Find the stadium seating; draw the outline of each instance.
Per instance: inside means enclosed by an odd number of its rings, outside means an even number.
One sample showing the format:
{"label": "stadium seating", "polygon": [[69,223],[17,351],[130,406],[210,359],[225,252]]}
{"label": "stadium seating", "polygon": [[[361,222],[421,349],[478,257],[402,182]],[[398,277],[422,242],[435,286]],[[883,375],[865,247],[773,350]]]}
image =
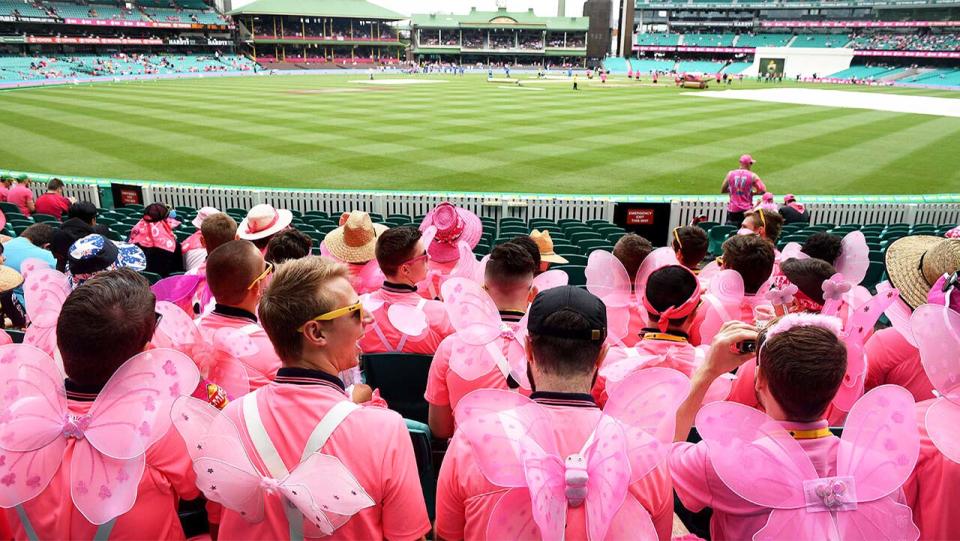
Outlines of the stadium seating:
{"label": "stadium seating", "polygon": [[722,33],[724,34],[684,34],[683,39],[681,44],[687,46],[714,47],[730,47],[734,46],[734,41],[737,35],[735,34]]}
{"label": "stadium seating", "polygon": [[391,408],[406,418],[426,423],[428,406],[424,398],[428,374],[432,356],[395,353],[384,353],[380,354],[365,354],[362,358],[362,368],[368,385],[374,388],[380,389],[381,395]]}
{"label": "stadium seating", "polygon": [[793,37],[792,34],[772,34],[748,34],[740,35],[736,41],[735,46],[740,47],[786,47]]}
{"label": "stadium seating", "polygon": [[98,76],[118,76],[156,74],[199,73],[222,71],[252,71],[254,63],[248,59],[237,55],[224,55],[218,58],[208,55],[140,55],[134,56],[72,55],[56,57],[34,57],[0,56],[0,82],[21,81]]}
{"label": "stadium seating", "polygon": [[33,5],[22,0],[0,0],[0,16],[14,16],[14,12],[17,12],[21,18],[42,18],[49,17],[48,13],[38,8]]}
{"label": "stadium seating", "polygon": [[646,33],[637,35],[637,45],[644,46],[674,46],[678,45],[681,36],[680,34],[666,33]]}
{"label": "stadium seating", "polygon": [[828,75],[829,78],[848,79],[873,79],[878,80],[902,72],[903,68],[893,68],[874,66],[851,66],[850,68]]}
{"label": "stadium seating", "polygon": [[799,34],[789,46],[796,48],[836,48],[843,47],[850,42],[850,38],[845,34]]}

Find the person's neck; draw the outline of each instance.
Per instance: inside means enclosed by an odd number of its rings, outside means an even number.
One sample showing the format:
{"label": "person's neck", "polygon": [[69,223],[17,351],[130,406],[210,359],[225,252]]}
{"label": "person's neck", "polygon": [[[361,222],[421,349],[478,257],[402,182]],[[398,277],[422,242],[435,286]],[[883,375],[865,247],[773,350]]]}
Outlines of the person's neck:
{"label": "person's neck", "polygon": [[225,306],[242,310],[246,311],[253,314],[256,314],[258,303],[257,299],[253,298],[239,303],[234,304],[220,303]]}
{"label": "person's neck", "polygon": [[416,283],[407,278],[395,275],[391,276],[385,274],[385,280],[390,283],[402,285],[406,285],[411,287],[415,287]]}
{"label": "person's neck", "polygon": [[566,377],[550,376],[542,374],[534,374],[535,390],[539,392],[569,393],[584,394],[590,394],[593,387],[593,377]]}
{"label": "person's neck", "polygon": [[318,352],[314,352],[304,351],[299,360],[291,362],[285,364],[285,366],[290,367],[302,368],[319,371],[334,376],[339,376],[340,371],[332,361]]}

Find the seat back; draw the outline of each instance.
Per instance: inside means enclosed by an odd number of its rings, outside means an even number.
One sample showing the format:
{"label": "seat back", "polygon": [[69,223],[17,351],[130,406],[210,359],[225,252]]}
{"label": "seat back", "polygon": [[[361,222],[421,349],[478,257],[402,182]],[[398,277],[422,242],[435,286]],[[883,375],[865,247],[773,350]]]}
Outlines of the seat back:
{"label": "seat back", "polygon": [[376,389],[380,389],[380,394],[387,402],[389,407],[406,418],[426,423],[428,406],[424,396],[432,356],[401,353],[379,353],[362,355],[362,366],[367,384]]}
{"label": "seat back", "polygon": [[430,429],[426,424],[405,418],[406,424],[412,443],[421,486],[429,517],[431,521],[435,518],[436,475],[433,465],[433,454]]}

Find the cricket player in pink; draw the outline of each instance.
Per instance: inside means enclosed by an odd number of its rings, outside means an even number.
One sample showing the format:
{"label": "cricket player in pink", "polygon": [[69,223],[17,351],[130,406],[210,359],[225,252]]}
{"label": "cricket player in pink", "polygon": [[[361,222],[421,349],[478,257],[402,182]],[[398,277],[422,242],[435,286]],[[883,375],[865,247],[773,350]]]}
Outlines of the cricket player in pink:
{"label": "cricket player in pink", "polygon": [[99,274],[71,293],[64,303],[57,326],[57,341],[67,379],[53,359],[32,346],[15,344],[0,347],[0,383],[3,398],[0,426],[0,501],[16,539],[185,539],[177,513],[179,499],[194,499],[199,495],[185,444],[176,430],[170,430],[170,412],[175,400],[195,389],[200,377],[192,360],[169,348],[144,351],[157,323],[153,295],[145,278],[126,268]]}
{"label": "cricket player in pink", "polygon": [[524,316],[533,294],[533,259],[525,248],[508,242],[494,248],[486,265],[483,287],[465,278],[453,278],[444,283],[442,291],[451,321],[456,331],[441,342],[430,368],[424,397],[429,404],[429,423],[433,435],[438,438],[448,438],[454,434],[454,411],[462,397],[475,389],[514,389],[529,393],[526,368],[526,355],[522,341],[524,329]]}
{"label": "cricket player in pink", "polygon": [[[227,446],[212,440],[200,440],[204,449],[192,450],[205,496],[225,505],[219,531],[219,539],[302,539],[329,535],[331,539],[370,539],[413,540],[422,538],[430,529],[411,443],[404,421],[397,413],[378,407],[358,407],[351,402],[337,374],[358,366],[360,350],[356,344],[364,335],[365,314],[358,296],[350,284],[348,268],[327,258],[311,257],[281,263],[258,308],[265,329],[284,364],[273,382],[231,403],[220,417],[184,406],[188,419],[174,415],[178,430],[192,435],[215,432],[236,445]],[[223,473],[222,463],[230,464],[234,469]],[[196,414],[206,419],[197,429]]]}
{"label": "cricket player in pink", "polygon": [[444,338],[453,332],[443,302],[426,299],[418,294],[416,285],[427,277],[429,256],[421,240],[421,232],[414,226],[401,226],[384,231],[376,241],[376,260],[385,277],[382,287],[365,297],[364,301],[374,320],[367,330],[359,345],[364,353],[400,352],[433,355]]}
{"label": "cricket player in pink", "polygon": [[254,346],[249,354],[238,358],[247,372],[250,390],[254,390],[265,385],[274,379],[281,364],[274,347],[258,321],[257,304],[266,287],[266,280],[274,268],[265,262],[259,250],[250,241],[234,240],[221,245],[209,254],[206,262],[207,284],[216,302],[214,310],[199,317],[197,323],[201,333],[207,340],[212,340],[215,333],[222,329],[234,329],[249,337]]}
{"label": "cricket player in pink", "polygon": [[[711,382],[754,355],[738,353],[737,343],[758,339],[756,328],[740,322],[728,322],[716,336],[706,362],[693,377],[691,393],[677,414],[677,441],[669,457],[669,468],[680,502],[691,511],[712,507],[711,538],[716,540],[765,539],[817,540],[822,539],[864,540],[881,538],[916,539],[918,534],[901,488],[915,466],[920,446],[917,428],[912,422],[912,397],[898,386],[882,386],[868,393],[851,409],[842,439],[832,435],[823,414],[843,382],[848,354],[840,335],[839,319],[822,316],[790,314],[768,328],[759,340],[757,393],[766,413],[733,402],[714,402],[700,407]],[[695,444],[684,442],[694,421],[703,441]]]}
{"label": "cricket player in pink", "polygon": [[[529,397],[503,390],[478,390],[466,396],[457,407],[457,416],[462,419],[444,460],[438,481],[436,531],[441,539],[566,539],[570,540],[631,539],[643,540],[670,539],[673,513],[670,481],[663,463],[676,408],[689,387],[686,377],[673,370],[657,368],[636,373],[618,385],[604,411],[597,407],[589,391],[605,352],[606,310],[602,301],[583,289],[562,285],[539,294],[530,307],[528,344],[530,381],[536,391]],[[648,453],[639,450],[657,439],[662,443]]]}
{"label": "cricket player in pink", "polygon": [[756,162],[749,154],[745,154],[740,157],[740,168],[728,172],[721,186],[721,193],[729,194],[727,223],[738,227],[743,221],[745,212],[753,208],[753,197],[768,191],[758,175],[750,169]]}

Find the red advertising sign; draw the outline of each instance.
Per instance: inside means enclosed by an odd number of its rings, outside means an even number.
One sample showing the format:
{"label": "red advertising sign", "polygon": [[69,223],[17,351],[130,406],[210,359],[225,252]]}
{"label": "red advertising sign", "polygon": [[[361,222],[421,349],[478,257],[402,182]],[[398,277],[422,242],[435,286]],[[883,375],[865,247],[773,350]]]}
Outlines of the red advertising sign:
{"label": "red advertising sign", "polygon": [[654,222],[654,209],[637,208],[633,208],[628,210],[626,220],[627,225],[652,225]]}
{"label": "red advertising sign", "polygon": [[136,204],[138,205],[142,203],[139,190],[129,189],[121,189],[120,192],[122,205]]}

